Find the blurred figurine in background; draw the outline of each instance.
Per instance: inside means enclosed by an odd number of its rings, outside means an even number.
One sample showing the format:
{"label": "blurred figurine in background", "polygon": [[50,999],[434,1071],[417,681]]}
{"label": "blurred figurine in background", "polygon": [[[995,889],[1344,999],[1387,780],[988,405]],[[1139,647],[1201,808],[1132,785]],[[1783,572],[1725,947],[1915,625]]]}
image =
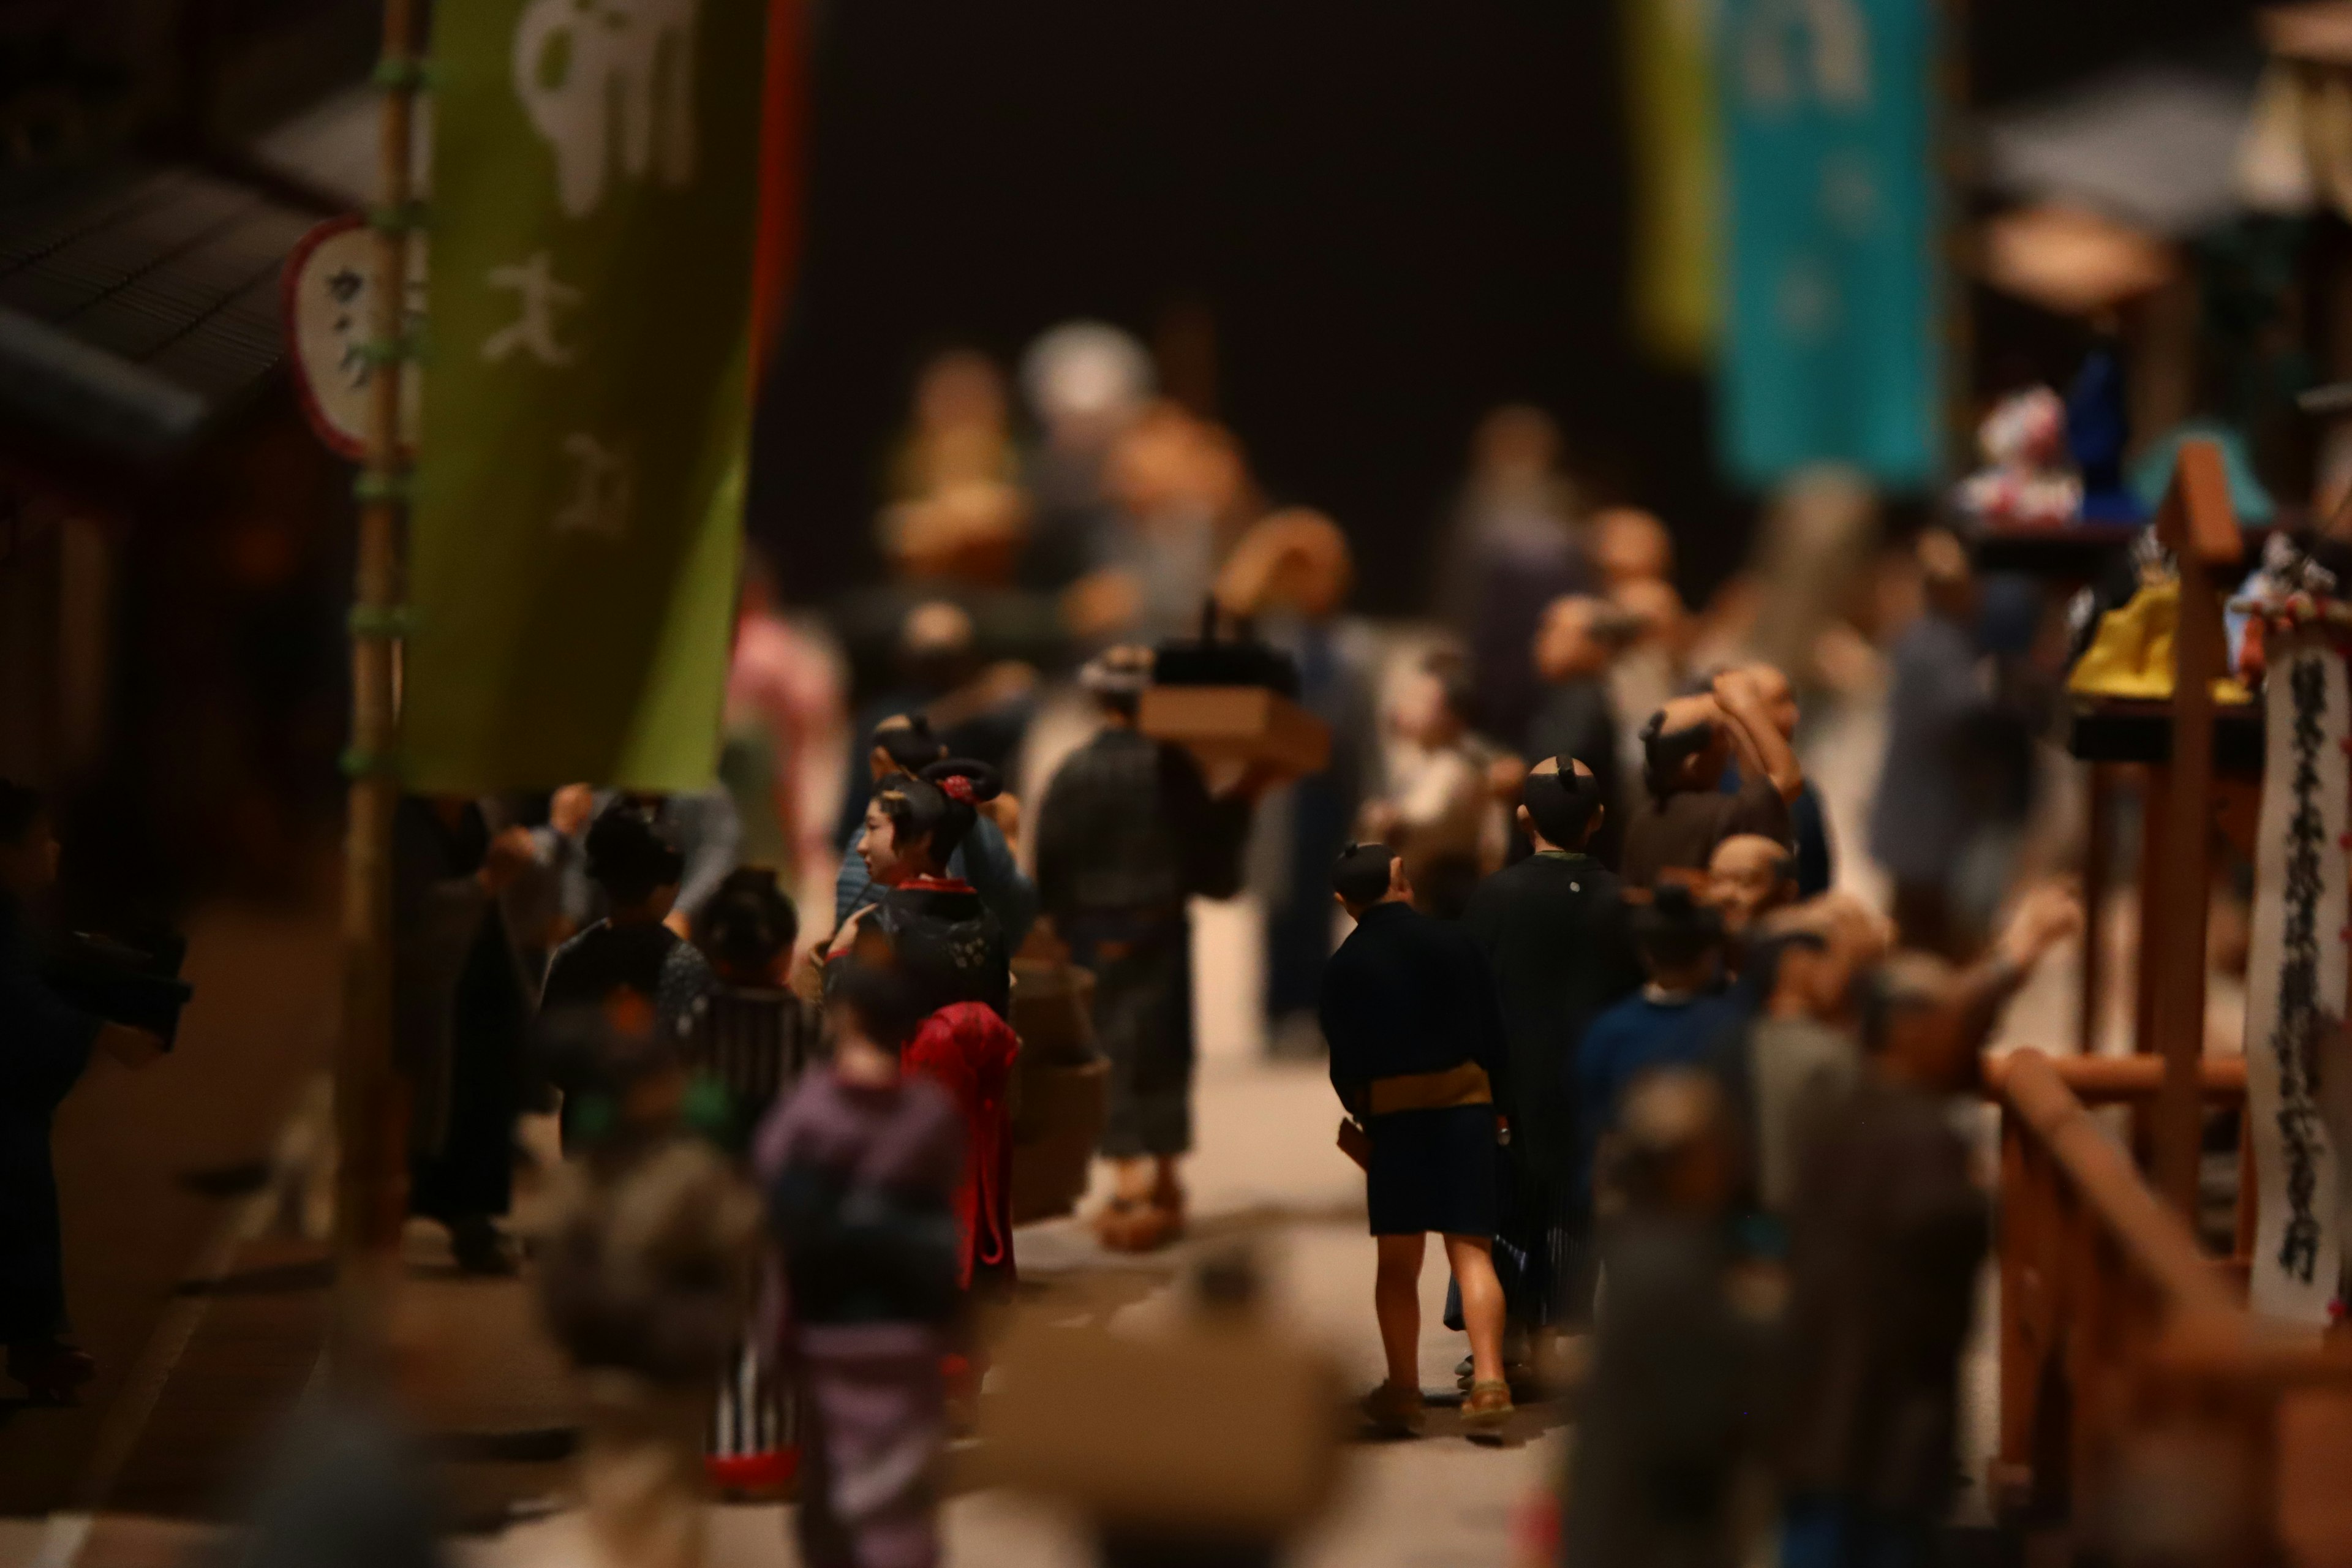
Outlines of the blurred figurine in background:
{"label": "blurred figurine in background", "polygon": [[1326,970],[1320,1016],[1330,1050],[1330,1078],[1345,1109],[1365,1138],[1369,1225],[1378,1247],[1375,1302],[1387,1363],[1387,1380],[1364,1400],[1363,1412],[1373,1427],[1392,1435],[1417,1435],[1424,1420],[1419,1374],[1420,1276],[1428,1234],[1440,1235],[1470,1341],[1473,1373],[1461,1419],[1470,1430],[1493,1430],[1514,1413],[1502,1354],[1507,1307],[1492,1254],[1499,1216],[1497,1103],[1510,1104],[1509,1050],[1491,978],[1477,947],[1462,929],[1433,921],[1414,910],[1402,857],[1384,845],[1357,845],[1343,851],[1331,876],[1336,899],[1357,924]]}
{"label": "blurred figurine in background", "polygon": [[937,354],[919,370],[913,391],[910,426],[891,463],[888,489],[896,500],[920,500],[961,483],[1013,482],[1018,476],[1017,457],[1011,439],[1007,395],[1002,372],[989,355],[961,347]]}
{"label": "blurred figurine in background", "polygon": [[1894,878],[1894,916],[1908,944],[1948,956],[1968,952],[1972,943],[1949,891],[1973,827],[1962,748],[1971,717],[1986,706],[1971,628],[1976,606],[1975,585],[1965,549],[1949,532],[1931,529],[1921,535],[1916,552],[1924,588],[1924,609],[1899,634],[1892,648],[1886,746],[1870,822],[1870,851]]}
{"label": "blurred figurine in background", "polygon": [[937,1083],[900,1070],[900,1052],[922,1016],[898,971],[887,938],[870,932],[840,962],[825,1014],[830,1062],[811,1071],[760,1131],[755,1157],[783,1271],[780,1345],[806,1426],[798,1521],[800,1560],[810,1568],[929,1568],[939,1558],[936,1516],[946,1416],[942,1361],[960,1307],[952,1194],[962,1163],[955,1108]]}
{"label": "blurred figurine in background", "polygon": [[145,1030],[102,1020],[66,1004],[41,977],[37,921],[57,882],[60,852],[47,806],[33,789],[0,778],[0,1344],[6,1346],[8,1373],[37,1401],[64,1403],[96,1373],[96,1362],[68,1338],[61,1230],[50,1143],[52,1115],[97,1049],[134,1068],[154,1059],[163,1050],[163,1039]]}
{"label": "blurred figurine in background", "polygon": [[1541,689],[1528,665],[1527,651],[1549,602],[1587,588],[1590,578],[1578,499],[1571,482],[1559,470],[1559,431],[1549,414],[1531,406],[1513,404],[1486,414],[1473,437],[1470,474],[1444,534],[1443,552],[1435,563],[1439,615],[1469,650],[1470,669],[1489,725],[1497,735],[1518,736],[1541,699]]}
{"label": "blurred figurine in background", "polygon": [[1048,784],[1036,826],[1036,879],[1042,905],[1076,962],[1096,974],[1094,1030],[1109,1064],[1108,1106],[1101,1149],[1114,1167],[1114,1193],[1096,1224],[1105,1246],[1145,1251],[1166,1243],[1183,1226],[1184,1198],[1175,1167],[1192,1142],[1191,1101],[1194,1058],[1190,898],[1228,898],[1238,890],[1252,802],[1245,789],[1213,797],[1190,752],[1143,735],[1136,725],[1150,672],[1150,650],[1129,647],[1108,650],[1087,666],[1081,680],[1101,708],[1102,729],[1066,760]]}
{"label": "blurred figurine in background", "polygon": [[1583,760],[1561,756],[1539,762],[1526,779],[1518,818],[1536,852],[1480,884],[1465,916],[1465,927],[1484,951],[1497,989],[1510,1058],[1508,1167],[1516,1188],[1506,1206],[1505,1244],[1526,1261],[1507,1276],[1515,1331],[1537,1331],[1559,1320],[1580,1236],[1570,1229],[1571,1168],[1579,1134],[1574,1091],[1578,1045],[1592,1018],[1639,987],[1644,978],[1616,877],[1588,851],[1608,816],[1599,776]]}
{"label": "blurred figurine in background", "polygon": [[1528,757],[1573,757],[1591,768],[1602,808],[1590,854],[1613,868],[1619,862],[1624,826],[1622,805],[1624,774],[1619,752],[1621,724],[1610,693],[1609,671],[1620,649],[1639,635],[1638,625],[1601,600],[1584,595],[1557,598],[1547,609],[1532,647],[1534,666],[1548,689],[1526,731],[1522,751]]}
{"label": "blurred figurine in background", "polygon": [[1370,629],[1341,613],[1353,582],[1353,559],[1344,534],[1329,518],[1307,508],[1272,512],[1246,534],[1219,577],[1221,606],[1236,618],[1259,616],[1260,634],[1297,661],[1300,704],[1331,730],[1332,744],[1328,766],[1271,794],[1259,806],[1253,838],[1251,876],[1267,908],[1265,1010],[1275,1054],[1311,1058],[1323,1049],[1315,1021],[1322,973],[1332,947],[1332,920],[1326,890],[1329,863],[1344,843],[1379,767],[1375,683],[1378,652]]}
{"label": "blurred figurine in background", "polygon": [[[1791,872],[1800,897],[1811,898],[1829,890],[1833,881],[1834,865],[1825,809],[1812,780],[1801,777],[1794,794],[1786,795],[1792,857]],[[1782,669],[1769,663],[1753,663],[1739,667],[1783,741],[1790,743],[1791,757],[1801,714],[1793,685]],[[1717,785],[1723,794],[1739,795],[1744,780],[1739,755],[1735,754],[1727,762]]]}
{"label": "blurred figurine in background", "polygon": [[1149,405],[1134,418],[1111,450],[1106,477],[1117,525],[1106,537],[1105,552],[1063,597],[1070,632],[1084,644],[1119,636],[1155,640],[1195,626],[1202,600],[1212,591],[1217,562],[1255,508],[1255,492],[1239,444],[1224,427],[1202,420],[1171,401]]}
{"label": "blurred figurine in background", "polygon": [[1401,693],[1390,716],[1391,728],[1412,750],[1398,769],[1391,795],[1366,807],[1361,826],[1366,833],[1393,846],[1404,858],[1406,877],[1415,889],[1416,908],[1439,919],[1458,919],[1479,879],[1502,863],[1507,827],[1491,786],[1491,768],[1500,752],[1473,728],[1482,710],[1468,665],[1449,653],[1430,655]]}
{"label": "blurred figurine in background", "polygon": [[[624,799],[604,808],[585,834],[586,874],[600,890],[609,912],[559,948],[551,961],[540,1004],[542,1016],[600,1010],[619,991],[632,994],[652,1007],[661,1031],[674,1040],[691,1027],[695,1006],[711,985],[711,969],[700,952],[669,926],[685,858],[642,807]],[[569,1086],[559,1075],[555,1082],[568,1092],[562,1113],[566,1149],[582,1128]]]}
{"label": "blurred figurine in background", "polygon": [[[1003,822],[1016,819],[1008,808],[1018,804],[1001,794],[979,805],[971,826],[945,860],[945,875],[967,881],[1003,929],[1007,949],[1017,952],[1038,912],[1034,883],[1020,869]],[[922,715],[901,715],[887,718],[872,731],[867,762],[874,786],[922,774],[924,770],[947,760],[950,752]],[[848,844],[835,883],[835,920],[837,930],[860,910],[880,901],[887,888],[877,880],[855,837]],[[859,837],[866,828],[861,816]]]}
{"label": "blurred figurine in background", "polygon": [[1970,1146],[1953,1127],[1949,1100],[1979,1085],[1982,1047],[2009,1000],[2046,952],[2081,928],[2081,904],[2066,889],[2048,884],[2021,900],[1991,957],[1962,973],[1927,953],[1898,953],[1864,977],[1859,1021],[1863,1067],[1853,1089],[1822,1121],[1805,1151],[1790,1218],[1790,1295],[1780,1450],[1786,1502],[1780,1560],[1790,1568],[1839,1568],[1856,1562],[1909,1565],[1934,1561],[1933,1536],[1961,1470],[1956,1450],[1959,1368],[1991,1226],[1987,1196],[1970,1173]]}
{"label": "blurred figurine in background", "polygon": [[693,914],[742,859],[742,826],[732,797],[723,786],[671,794],[594,789],[577,784],[561,787],[551,799],[550,827],[556,830],[553,843],[541,846],[552,853],[555,872],[562,880],[562,914],[572,935],[611,914],[608,892],[597,878],[586,833],[617,806],[626,806],[646,821],[679,856],[678,872],[664,919],[676,936],[687,935]]}
{"label": "blurred figurine in background", "polygon": [[853,733],[835,831],[836,850],[845,857],[853,852],[881,763],[855,744],[893,720],[918,719],[937,736],[945,754],[969,757],[1007,772],[1020,750],[1036,704],[1034,671],[1014,662],[984,663],[979,654],[971,613],[953,602],[936,598],[914,605],[898,623],[894,682],[884,696],[860,707]]}
{"label": "blurred figurine in background", "polygon": [[[1675,698],[1652,715],[1643,731],[1644,791],[1627,832],[1621,871],[1629,888],[1653,887],[1664,872],[1684,873],[1692,883],[1702,878],[1718,843],[1736,834],[1755,833],[1784,844],[1790,840],[1789,801],[1802,790],[1803,773],[1753,672],[1734,668],[1717,677],[1708,694]],[[1719,781],[1736,752],[1742,767],[1742,784],[1736,795],[1722,794]]]}
{"label": "blurred figurine in background", "polygon": [[2069,460],[2066,405],[2051,387],[2037,385],[2004,396],[1979,426],[1978,444],[1984,465],[1959,484],[1957,500],[1960,511],[1981,526],[2001,528],[2053,528],[2071,524],[2079,519],[2084,483]]}
{"label": "blurred figurine in background", "polygon": [[615,1568],[697,1568],[705,1556],[705,1442],[713,1385],[736,1352],[752,1299],[760,1204],[733,1162],[691,1124],[700,1107],[682,1045],[639,996],[622,993],[607,1006],[550,1022],[577,1059],[567,1073],[584,1102],[576,1124],[592,1130],[558,1172],[536,1278],[548,1326],[578,1373],[583,1409],[580,1484],[592,1561]]}
{"label": "blurred figurine in background", "polygon": [[1632,915],[1633,933],[1649,978],[1642,989],[1602,1011],[1583,1032],[1576,1058],[1575,1109],[1579,1122],[1570,1214],[1580,1220],[1591,1213],[1597,1160],[1609,1134],[1615,1129],[1626,1091],[1638,1078],[1666,1068],[1704,1067],[1721,1038],[1738,1023],[1738,1006],[1721,991],[1723,930],[1719,916],[1680,884],[1664,883]]}
{"label": "blurred figurine in background", "polygon": [[1563,1499],[1563,1563],[1616,1568],[1728,1568],[1748,1560],[1738,1502],[1759,1467],[1769,1342],[1765,1326],[1737,1310],[1729,1281],[1733,1253],[1725,1217],[1740,1153],[1717,1086],[1703,1072],[1673,1068],[1646,1077],[1630,1089],[1606,1157],[1601,1228],[1606,1289]]}
{"label": "blurred figurine in background", "polygon": [[781,614],[768,562],[756,549],[747,549],[726,697],[726,739],[720,767],[741,825],[741,856],[748,862],[779,866],[792,878],[824,863],[828,847],[815,799],[822,784],[819,766],[824,749],[845,721],[841,677],[830,651]]}
{"label": "blurred figurine in background", "polygon": [[1637,792],[1641,783],[1639,726],[1683,687],[1692,626],[1688,611],[1673,580],[1674,560],[1672,538],[1663,522],[1651,512],[1630,507],[1614,507],[1598,513],[1592,527],[1592,553],[1601,592],[1614,611],[1633,625],[1631,639],[1610,667],[1607,677],[1615,711],[1626,728],[1618,749],[1630,785]]}
{"label": "blurred figurine in background", "polygon": [[[713,1137],[746,1171],[752,1135],[817,1053],[818,1010],[786,987],[799,926],[796,910],[778,887],[773,870],[745,867],[730,874],[698,918],[692,938],[714,971],[715,983],[697,1004],[687,1049],[688,1065],[725,1096],[724,1113]],[[714,1485],[735,1495],[776,1495],[790,1482],[796,1456],[791,1416],[777,1372],[749,1322],[719,1373],[719,1392],[706,1439],[706,1467]]]}
{"label": "blurred figurine in background", "polygon": [[[1718,843],[1706,868],[1706,901],[1718,912],[1734,950],[1744,950],[1749,933],[1769,914],[1797,901],[1799,895],[1794,858],[1785,845],[1759,835],[1739,833]],[[1735,970],[1741,952],[1734,951]]]}
{"label": "blurred figurine in background", "polygon": [[457,795],[404,797],[394,821],[394,1026],[396,1058],[410,1096],[410,1212],[445,1225],[457,1267],[471,1273],[502,1273],[515,1266],[497,1223],[511,1207],[514,1128],[522,1101],[532,1000],[499,896],[536,864],[537,848],[528,830],[511,826],[494,834],[481,804]]}
{"label": "blurred figurine in background", "polygon": [[1116,520],[1106,489],[1106,466],[1113,446],[1144,406],[1154,387],[1150,357],[1132,335],[1102,322],[1079,321],[1055,326],[1034,341],[1020,363],[1020,385],[1043,437],[1029,464],[1028,483],[1035,502],[1035,522],[1019,575],[1024,586],[1058,591],[1077,579],[1104,554]]}

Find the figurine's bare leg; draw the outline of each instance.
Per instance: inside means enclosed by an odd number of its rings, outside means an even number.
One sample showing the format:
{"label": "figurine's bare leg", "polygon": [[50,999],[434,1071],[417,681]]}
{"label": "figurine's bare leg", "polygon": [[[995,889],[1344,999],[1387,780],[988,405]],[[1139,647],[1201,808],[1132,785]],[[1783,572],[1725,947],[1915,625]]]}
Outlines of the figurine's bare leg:
{"label": "figurine's bare leg", "polygon": [[1419,1389],[1419,1339],[1421,1316],[1419,1279],[1424,1256],[1426,1237],[1418,1233],[1411,1235],[1386,1235],[1375,1237],[1378,1259],[1375,1287],[1375,1307],[1386,1360],[1388,1382],[1396,1388]]}
{"label": "figurine's bare leg", "polygon": [[1491,1238],[1447,1234],[1443,1239],[1450,1268],[1459,1289],[1463,1319],[1471,1345],[1474,1382],[1501,1381],[1505,1376],[1501,1348],[1506,1316],[1505,1297],[1493,1264]]}

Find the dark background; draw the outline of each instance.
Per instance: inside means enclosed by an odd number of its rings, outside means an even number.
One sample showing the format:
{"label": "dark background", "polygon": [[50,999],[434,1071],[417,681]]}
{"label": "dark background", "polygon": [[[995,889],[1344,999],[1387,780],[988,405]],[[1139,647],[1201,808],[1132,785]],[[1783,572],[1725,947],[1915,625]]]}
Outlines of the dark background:
{"label": "dark background", "polygon": [[[1070,316],[1097,315],[1150,337],[1171,309],[1205,308],[1216,325],[1218,414],[1239,434],[1271,499],[1326,507],[1357,540],[1366,609],[1422,608],[1430,527],[1459,476],[1470,427],[1496,402],[1531,399],[1559,416],[1574,470],[1599,500],[1633,500],[1661,511],[1680,537],[1685,591],[1701,594],[1738,562],[1752,508],[1714,477],[1704,383],[1644,364],[1624,323],[1628,178],[1615,6],[1597,0],[858,0],[829,5],[818,26],[807,237],[800,294],[761,408],[751,527],[779,553],[789,592],[814,601],[872,569],[870,522],[884,452],[902,422],[910,373],[938,347],[969,342],[1010,363],[1036,331]],[[2178,53],[2246,33],[2244,0],[1949,0],[1965,16],[1969,97],[1979,105],[2030,96],[2141,53]]]}

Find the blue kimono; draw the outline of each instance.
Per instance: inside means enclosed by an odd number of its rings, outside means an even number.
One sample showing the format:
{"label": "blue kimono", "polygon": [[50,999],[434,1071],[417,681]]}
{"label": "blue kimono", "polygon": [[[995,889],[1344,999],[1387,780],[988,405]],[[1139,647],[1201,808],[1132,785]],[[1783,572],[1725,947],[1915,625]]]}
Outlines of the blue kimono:
{"label": "blue kimono", "polygon": [[58,1198],[49,1147],[53,1112],[86,1067],[101,1020],[65,1005],[41,978],[27,919],[14,899],[0,893],[0,1345],[37,1345],[58,1339],[66,1326]]}

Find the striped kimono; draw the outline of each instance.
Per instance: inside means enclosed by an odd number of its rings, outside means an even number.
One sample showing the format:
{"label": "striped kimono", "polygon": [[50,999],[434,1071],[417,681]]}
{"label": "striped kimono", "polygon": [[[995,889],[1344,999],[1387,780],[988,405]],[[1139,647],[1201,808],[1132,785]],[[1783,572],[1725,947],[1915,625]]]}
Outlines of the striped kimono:
{"label": "striped kimono", "polygon": [[[788,991],[719,984],[698,1004],[690,1026],[689,1059],[697,1070],[726,1089],[727,1106],[722,1138],[730,1153],[747,1157],[752,1133],[815,1053],[819,1025],[817,1010]],[[737,1351],[723,1368],[706,1437],[707,1461],[714,1484],[732,1489],[772,1490],[790,1480],[797,1448],[796,1423],[778,1379],[761,1350],[761,1334],[749,1323]]]}

